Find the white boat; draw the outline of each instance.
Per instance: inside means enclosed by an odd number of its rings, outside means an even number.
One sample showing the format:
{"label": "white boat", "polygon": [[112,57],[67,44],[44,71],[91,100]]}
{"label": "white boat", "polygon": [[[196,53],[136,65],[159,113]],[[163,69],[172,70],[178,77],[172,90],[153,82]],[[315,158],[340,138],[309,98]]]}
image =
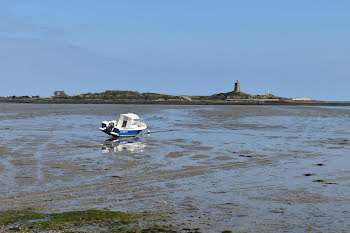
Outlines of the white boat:
{"label": "white boat", "polygon": [[140,121],[141,120],[138,115],[132,113],[128,113],[126,114],[121,114],[119,120],[103,121],[100,130],[110,135],[120,137],[128,136],[130,137],[135,136],[141,132],[143,130],[147,129],[147,128],[146,124]]}

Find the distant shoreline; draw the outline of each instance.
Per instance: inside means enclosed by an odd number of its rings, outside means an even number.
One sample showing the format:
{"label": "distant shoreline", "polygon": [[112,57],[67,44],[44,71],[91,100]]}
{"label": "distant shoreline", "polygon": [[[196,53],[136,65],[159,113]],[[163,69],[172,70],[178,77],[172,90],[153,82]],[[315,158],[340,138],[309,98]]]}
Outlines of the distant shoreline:
{"label": "distant shoreline", "polygon": [[234,91],[212,94],[214,95],[204,96],[172,95],[149,92],[141,93],[137,91],[119,90],[108,90],[98,93],[91,93],[91,92],[75,95],[69,95],[62,91],[54,91],[53,96],[49,97],[40,97],[39,95],[31,96],[16,96],[0,97],[0,102],[5,103],[31,103],[54,104],[139,104],[162,105],[311,105],[350,106],[350,103],[342,102],[336,102],[313,100],[306,98],[288,98],[276,96],[270,93],[261,95],[262,94],[248,94],[241,91],[239,82],[237,80]]}
{"label": "distant shoreline", "polygon": [[274,99],[258,100],[240,99],[242,100],[229,100],[231,101],[223,100],[194,100],[190,101],[182,100],[143,100],[121,99],[112,100],[110,99],[84,99],[80,100],[74,99],[56,99],[46,98],[34,99],[30,98],[20,99],[12,99],[4,98],[0,99],[0,103],[21,103],[44,104],[132,104],[165,105],[309,105],[332,106],[350,106],[350,102],[342,102],[320,101],[312,100],[308,101],[278,100]]}

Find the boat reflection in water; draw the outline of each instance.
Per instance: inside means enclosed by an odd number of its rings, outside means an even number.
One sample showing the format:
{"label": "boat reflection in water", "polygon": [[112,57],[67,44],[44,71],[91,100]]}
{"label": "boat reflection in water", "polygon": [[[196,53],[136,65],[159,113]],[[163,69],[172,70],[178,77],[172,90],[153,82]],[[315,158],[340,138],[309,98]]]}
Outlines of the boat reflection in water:
{"label": "boat reflection in water", "polygon": [[112,152],[116,153],[124,151],[133,152],[142,152],[146,145],[137,138],[122,138],[114,139],[116,138],[112,138],[105,141],[102,147],[102,153],[108,153]]}

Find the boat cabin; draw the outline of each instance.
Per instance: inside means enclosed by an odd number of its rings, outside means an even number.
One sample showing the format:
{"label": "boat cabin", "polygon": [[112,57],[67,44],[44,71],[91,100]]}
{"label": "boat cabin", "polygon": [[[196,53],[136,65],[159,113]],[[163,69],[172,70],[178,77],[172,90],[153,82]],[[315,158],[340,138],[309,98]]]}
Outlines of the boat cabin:
{"label": "boat cabin", "polygon": [[123,128],[132,128],[132,126],[137,125],[138,121],[139,120],[140,120],[139,116],[135,114],[131,113],[126,113],[128,114],[121,114],[117,124],[116,128],[120,129]]}

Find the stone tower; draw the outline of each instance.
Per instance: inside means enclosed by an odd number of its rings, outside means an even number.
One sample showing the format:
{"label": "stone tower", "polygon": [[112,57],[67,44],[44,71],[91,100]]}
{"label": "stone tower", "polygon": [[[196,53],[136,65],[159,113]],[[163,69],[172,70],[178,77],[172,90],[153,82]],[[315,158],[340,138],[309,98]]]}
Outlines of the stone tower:
{"label": "stone tower", "polygon": [[241,92],[240,84],[238,80],[237,81],[235,84],[234,92],[236,93]]}

